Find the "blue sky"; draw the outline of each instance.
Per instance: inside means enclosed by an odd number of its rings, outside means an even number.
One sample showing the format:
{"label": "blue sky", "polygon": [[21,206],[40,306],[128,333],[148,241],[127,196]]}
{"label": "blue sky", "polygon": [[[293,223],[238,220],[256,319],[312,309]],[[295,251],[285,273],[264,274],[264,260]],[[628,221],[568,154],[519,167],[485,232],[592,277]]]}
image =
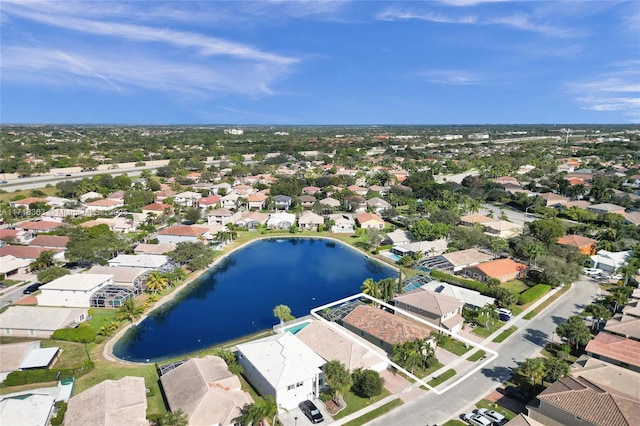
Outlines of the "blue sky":
{"label": "blue sky", "polygon": [[4,1],[0,2],[1,46],[1,123],[223,124],[445,124],[508,123],[640,123],[640,1],[545,1],[455,0],[402,2],[370,1],[169,1],[106,2],[102,1]]}

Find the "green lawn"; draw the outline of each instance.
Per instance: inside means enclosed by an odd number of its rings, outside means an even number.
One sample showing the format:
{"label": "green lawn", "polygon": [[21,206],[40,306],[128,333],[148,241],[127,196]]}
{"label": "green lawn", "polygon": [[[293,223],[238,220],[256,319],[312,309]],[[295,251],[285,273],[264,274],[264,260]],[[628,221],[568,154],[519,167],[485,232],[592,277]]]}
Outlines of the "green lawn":
{"label": "green lawn", "polygon": [[517,327],[513,326],[512,326],[507,329],[498,335],[497,337],[493,339],[493,342],[500,343],[507,339],[507,338],[517,330]]}
{"label": "green lawn", "polygon": [[[552,296],[546,300],[534,309],[527,313],[523,318],[527,320],[531,319],[540,312],[560,297],[567,291],[568,291],[570,287],[569,285],[565,285],[562,289]],[[524,311],[529,305],[525,305],[521,307]],[[534,301],[530,303],[535,303],[535,301]]]}
{"label": "green lawn", "polygon": [[464,422],[460,420],[454,419],[452,419],[443,424],[443,426],[467,426],[467,423]]}
{"label": "green lawn", "polygon": [[379,395],[370,399],[360,397],[350,391],[344,394],[343,397],[346,404],[346,407],[334,416],[332,417],[335,419],[339,419],[345,417],[362,409],[386,397],[391,393],[385,389],[383,389],[383,392]]}
{"label": "green lawn", "polygon": [[449,369],[437,377],[428,382],[429,386],[436,387],[447,380],[456,375],[456,371],[453,369]]}
{"label": "green lawn", "polygon": [[516,279],[503,283],[501,283],[500,286],[508,289],[512,291],[517,294],[521,293],[529,288],[523,281]]}
{"label": "green lawn", "polygon": [[345,423],[345,426],[359,426],[363,425],[380,416],[388,412],[397,407],[401,406],[403,403],[399,398],[389,402],[363,415],[349,422]]}
{"label": "green lawn", "polygon": [[480,326],[475,327],[472,331],[472,333],[477,335],[481,337],[488,337],[492,334],[500,327],[504,324],[498,320],[494,325],[489,327],[485,329],[484,327]]}
{"label": "green lawn", "polygon": [[90,313],[91,317],[88,322],[94,330],[98,331],[102,325],[106,324],[114,320],[117,314],[117,309],[99,308],[91,308]]}
{"label": "green lawn", "polygon": [[477,408],[485,408],[496,411],[505,416],[509,421],[518,415],[516,413],[501,406],[496,403],[483,399],[475,404]]}
{"label": "green lawn", "polygon": [[450,338],[445,343],[442,348],[456,355],[461,356],[470,350],[470,347],[463,343],[457,340]]}
{"label": "green lawn", "polygon": [[485,351],[481,350],[479,350],[477,351],[467,358],[468,361],[475,362],[479,360],[484,356],[486,355]]}

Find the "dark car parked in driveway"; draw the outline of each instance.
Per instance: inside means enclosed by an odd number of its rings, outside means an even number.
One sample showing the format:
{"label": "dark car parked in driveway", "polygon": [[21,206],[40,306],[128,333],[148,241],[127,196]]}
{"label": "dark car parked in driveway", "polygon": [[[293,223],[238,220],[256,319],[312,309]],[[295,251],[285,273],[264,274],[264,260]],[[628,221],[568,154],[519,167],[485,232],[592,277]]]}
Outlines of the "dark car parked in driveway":
{"label": "dark car parked in driveway", "polygon": [[525,403],[529,401],[530,399],[526,392],[519,388],[514,386],[507,386],[504,390],[504,394],[508,397]]}
{"label": "dark car parked in driveway", "polygon": [[43,284],[44,283],[35,283],[30,285],[23,290],[23,294],[31,294],[37,291]]}
{"label": "dark car parked in driveway", "polygon": [[309,400],[305,400],[299,404],[299,407],[302,411],[309,419],[313,423],[321,423],[324,419],[321,413],[314,403]]}

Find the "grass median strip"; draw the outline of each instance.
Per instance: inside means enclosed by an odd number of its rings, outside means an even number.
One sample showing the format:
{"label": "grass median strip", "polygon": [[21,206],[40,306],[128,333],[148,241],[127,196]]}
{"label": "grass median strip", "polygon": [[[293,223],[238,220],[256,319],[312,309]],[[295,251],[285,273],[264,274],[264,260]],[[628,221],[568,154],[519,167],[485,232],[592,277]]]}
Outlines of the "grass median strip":
{"label": "grass median strip", "polygon": [[556,300],[560,297],[570,289],[570,285],[565,285],[562,289],[552,296],[550,297],[534,309],[529,312],[523,316],[523,319],[528,320],[532,319],[536,315]]}
{"label": "grass median strip", "polygon": [[389,402],[349,422],[345,423],[345,426],[359,426],[363,425],[380,416],[403,404],[403,403],[400,399],[396,399]]}
{"label": "grass median strip", "polygon": [[455,376],[457,372],[453,369],[449,369],[437,377],[428,382],[429,386],[435,387],[444,382],[450,378]]}
{"label": "grass median strip", "polygon": [[500,343],[507,339],[507,338],[517,330],[517,327],[513,326],[512,326],[507,329],[501,333],[495,338],[492,340],[493,342]]}
{"label": "grass median strip", "polygon": [[467,358],[467,360],[471,362],[475,362],[481,359],[486,355],[485,351],[481,350],[477,351]]}

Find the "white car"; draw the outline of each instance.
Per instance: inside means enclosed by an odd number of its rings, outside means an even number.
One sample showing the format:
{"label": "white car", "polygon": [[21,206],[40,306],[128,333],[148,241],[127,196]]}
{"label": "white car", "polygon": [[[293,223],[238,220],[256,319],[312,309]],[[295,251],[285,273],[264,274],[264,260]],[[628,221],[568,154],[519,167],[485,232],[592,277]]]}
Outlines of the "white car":
{"label": "white car", "polygon": [[605,272],[600,269],[596,268],[584,268],[584,271],[583,271],[585,275],[590,275],[590,276],[604,273]]}
{"label": "white car", "polygon": [[491,424],[498,425],[503,425],[508,422],[505,416],[494,410],[490,410],[485,408],[481,408],[477,410],[478,414],[484,417],[489,420]]}
{"label": "white car", "polygon": [[492,426],[492,422],[485,417],[479,414],[464,414],[462,418],[470,424],[476,426]]}

